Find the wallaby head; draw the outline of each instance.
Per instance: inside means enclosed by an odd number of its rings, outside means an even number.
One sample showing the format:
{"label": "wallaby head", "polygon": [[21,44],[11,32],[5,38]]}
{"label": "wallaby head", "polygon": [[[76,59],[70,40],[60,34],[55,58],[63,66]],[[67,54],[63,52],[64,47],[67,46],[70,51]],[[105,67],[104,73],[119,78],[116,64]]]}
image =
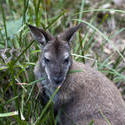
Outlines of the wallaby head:
{"label": "wallaby head", "polygon": [[36,40],[43,46],[42,49],[42,54],[40,58],[40,64],[43,68],[44,66],[44,71],[46,72],[48,79],[51,84],[56,87],[64,82],[66,78],[66,76],[72,63],[71,55],[70,50],[70,43],[72,39],[72,38],[76,31],[80,28],[82,24],[80,24],[74,27],[70,28],[62,33],[61,33],[56,36],[55,37],[51,35],[47,32],[42,29],[40,29],[36,27],[29,25],[29,27],[34,38]]}

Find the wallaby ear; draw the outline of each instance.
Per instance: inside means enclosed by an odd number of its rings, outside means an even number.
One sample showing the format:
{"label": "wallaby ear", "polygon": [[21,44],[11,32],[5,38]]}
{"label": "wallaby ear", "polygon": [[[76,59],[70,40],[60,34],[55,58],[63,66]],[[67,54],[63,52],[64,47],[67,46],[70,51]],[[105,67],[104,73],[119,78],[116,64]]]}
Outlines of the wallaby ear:
{"label": "wallaby ear", "polygon": [[70,28],[59,35],[60,38],[64,40],[69,42],[72,41],[73,36],[77,30],[81,27],[82,27],[83,23],[81,23],[75,26]]}
{"label": "wallaby ear", "polygon": [[32,34],[35,40],[37,40],[40,44],[45,45],[48,41],[52,40],[52,36],[48,33],[43,30],[44,29],[40,29],[34,26],[28,24],[28,28],[29,27]]}

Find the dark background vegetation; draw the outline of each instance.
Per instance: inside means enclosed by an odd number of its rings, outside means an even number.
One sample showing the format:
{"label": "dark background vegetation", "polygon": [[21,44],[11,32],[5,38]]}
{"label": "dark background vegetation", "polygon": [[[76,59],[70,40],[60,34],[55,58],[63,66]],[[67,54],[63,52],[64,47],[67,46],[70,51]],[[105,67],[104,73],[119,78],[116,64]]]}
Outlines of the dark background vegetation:
{"label": "dark background vegetation", "polygon": [[54,119],[53,110],[51,107],[47,110],[49,104],[43,109],[38,98],[39,93],[35,86],[37,81],[35,81],[33,73],[33,69],[37,61],[40,50],[40,45],[35,41],[34,41],[30,34],[26,23],[31,24],[35,26],[41,27],[46,30],[48,30],[54,35],[62,31],[68,27],[76,25],[80,22],[84,22],[84,27],[76,34],[76,38],[74,40],[72,54],[75,60],[85,63],[89,63],[93,67],[104,73],[107,77],[113,81],[121,92],[125,100],[125,89],[125,25],[125,6],[124,0],[108,0],[110,1],[104,0],[44,0],[0,0],[0,125],[31,125],[39,124],[46,125],[55,125],[58,118],[58,116]]}

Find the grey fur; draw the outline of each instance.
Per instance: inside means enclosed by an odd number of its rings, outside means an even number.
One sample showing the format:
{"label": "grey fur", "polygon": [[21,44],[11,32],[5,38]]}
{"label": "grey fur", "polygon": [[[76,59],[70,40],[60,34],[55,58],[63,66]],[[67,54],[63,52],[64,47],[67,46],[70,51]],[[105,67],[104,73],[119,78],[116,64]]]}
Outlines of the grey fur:
{"label": "grey fur", "polygon": [[[90,120],[94,120],[94,125],[108,125],[107,120],[109,120],[111,124],[112,125],[125,125],[125,104],[120,93],[114,84],[101,73],[90,67],[81,63],[72,60],[70,52],[70,47],[69,43],[70,39],[75,32],[81,27],[81,24],[75,27],[71,28],[65,32],[47,41],[46,45],[44,45],[43,51],[36,66],[35,67],[34,71],[36,79],[40,79],[41,77],[45,77],[47,78],[43,81],[37,84],[42,94],[42,91],[45,90],[46,95],[51,96],[52,94],[58,86],[58,85],[62,85],[59,91],[54,99],[55,104],[55,108],[58,110],[62,106],[65,113],[66,114],[62,113],[61,118],[62,125],[73,125],[73,123],[77,123],[77,125],[87,125],[92,121]],[[63,79],[60,84],[56,84],[53,80],[54,77],[58,79],[58,78],[62,77]],[[65,59],[65,53],[69,53],[69,57],[67,62],[64,65]],[[49,53],[49,60],[45,60],[44,54],[47,53],[45,52]],[[81,72],[69,73],[67,73],[71,70],[82,70]],[[46,61],[49,61],[49,63],[47,62]]]}

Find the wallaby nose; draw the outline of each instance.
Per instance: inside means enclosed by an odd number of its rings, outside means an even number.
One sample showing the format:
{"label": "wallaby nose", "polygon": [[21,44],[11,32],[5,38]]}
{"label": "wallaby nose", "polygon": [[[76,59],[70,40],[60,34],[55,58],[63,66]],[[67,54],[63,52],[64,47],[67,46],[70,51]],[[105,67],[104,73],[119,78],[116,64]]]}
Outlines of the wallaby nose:
{"label": "wallaby nose", "polygon": [[63,80],[63,77],[54,77],[53,79],[56,84],[61,84]]}

